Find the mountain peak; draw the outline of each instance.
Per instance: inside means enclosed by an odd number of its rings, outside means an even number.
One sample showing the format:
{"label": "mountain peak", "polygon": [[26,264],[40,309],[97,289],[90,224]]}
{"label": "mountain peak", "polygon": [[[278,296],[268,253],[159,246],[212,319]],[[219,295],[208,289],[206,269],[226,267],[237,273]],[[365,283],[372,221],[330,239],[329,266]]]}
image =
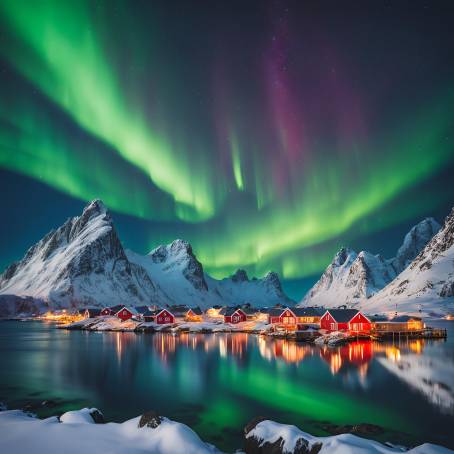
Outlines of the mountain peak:
{"label": "mountain peak", "polygon": [[340,266],[344,264],[350,256],[353,256],[353,258],[356,258],[356,252],[352,249],[348,247],[342,247],[336,254],[333,259],[332,264],[336,266]]}
{"label": "mountain peak", "polygon": [[231,277],[231,280],[234,282],[248,282],[249,280],[248,276],[246,271],[242,269],[238,269]]}
{"label": "mountain peak", "polygon": [[[402,245],[394,258],[386,260],[379,254],[375,255],[367,251],[356,252],[349,248],[342,247],[335,256],[332,262],[326,269],[319,280],[307,293],[300,304],[311,305],[317,304],[332,307],[344,304],[355,304],[372,296],[381,290],[409,265],[431,240],[441,227],[433,218],[426,218],[413,227],[406,235]],[[452,214],[453,232],[454,230],[454,210]],[[449,241],[443,241],[444,244],[449,244]]]}
{"label": "mountain peak", "polygon": [[392,265],[396,272],[398,274],[403,271],[424,248],[434,235],[439,231],[441,227],[435,219],[431,218],[426,218],[411,228],[411,230],[406,234],[402,244],[398,250],[395,258],[391,260]]}
{"label": "mountain peak", "polygon": [[103,200],[98,199],[94,199],[94,200],[87,204],[84,209],[83,212],[82,216],[85,215],[97,216],[103,214],[107,214],[108,212],[107,208],[102,201]]}
{"label": "mountain peak", "polygon": [[188,255],[193,256],[192,245],[191,247],[190,243],[185,240],[179,239],[175,239],[170,245],[170,249],[171,253],[179,253],[183,252],[187,254]]}
{"label": "mountain peak", "polygon": [[264,281],[270,284],[276,288],[280,290],[281,290],[281,283],[279,277],[277,273],[273,271],[269,271],[264,277]]}

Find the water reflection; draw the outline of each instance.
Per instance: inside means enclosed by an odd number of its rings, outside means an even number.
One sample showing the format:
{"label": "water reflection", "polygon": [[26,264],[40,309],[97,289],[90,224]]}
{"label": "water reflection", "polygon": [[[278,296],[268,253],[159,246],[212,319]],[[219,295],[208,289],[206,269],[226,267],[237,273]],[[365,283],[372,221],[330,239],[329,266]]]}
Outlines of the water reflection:
{"label": "water reflection", "polygon": [[370,422],[423,436],[426,441],[435,434],[441,441],[451,423],[454,406],[454,358],[452,345],[443,341],[405,340],[393,343],[380,343],[362,340],[332,348],[242,333],[195,334],[183,333],[177,336],[161,333],[154,334],[69,332],[57,330],[42,324],[20,327],[3,323],[0,333],[0,350],[4,365],[0,379],[0,392],[14,384],[18,390],[18,397],[40,392],[44,399],[67,398],[84,399],[83,404],[101,408],[109,419],[124,420],[150,408],[190,424],[205,440],[238,429],[254,416],[265,414],[283,422],[303,424],[307,431],[316,430],[308,421],[329,421],[340,424]]}
{"label": "water reflection", "polygon": [[[454,358],[450,355],[443,355],[441,356],[429,351],[427,355],[423,355],[425,344],[424,340],[416,340],[402,346],[398,346],[394,345],[385,347],[385,355],[377,358],[378,362],[390,372],[411,387],[419,392],[431,403],[435,405],[447,414],[454,414]],[[434,345],[429,345],[429,349]]]}

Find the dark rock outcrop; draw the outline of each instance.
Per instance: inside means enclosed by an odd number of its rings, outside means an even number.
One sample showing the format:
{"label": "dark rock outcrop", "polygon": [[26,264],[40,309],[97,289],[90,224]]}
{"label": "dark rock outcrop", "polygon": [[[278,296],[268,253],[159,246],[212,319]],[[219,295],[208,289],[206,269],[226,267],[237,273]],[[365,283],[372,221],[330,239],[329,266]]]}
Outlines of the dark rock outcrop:
{"label": "dark rock outcrop", "polygon": [[146,426],[150,428],[156,428],[160,425],[162,421],[162,418],[156,411],[152,410],[144,413],[141,417],[139,423],[139,428]]}
{"label": "dark rock outcrop", "polygon": [[286,448],[284,452],[285,441],[281,436],[274,442],[265,441],[255,436],[251,436],[250,433],[255,429],[257,425],[266,420],[266,418],[258,417],[251,420],[244,428],[244,445],[243,449],[246,454],[318,454],[322,447],[322,443],[316,443],[311,445],[308,440],[301,436],[296,441],[294,449],[290,453]]}

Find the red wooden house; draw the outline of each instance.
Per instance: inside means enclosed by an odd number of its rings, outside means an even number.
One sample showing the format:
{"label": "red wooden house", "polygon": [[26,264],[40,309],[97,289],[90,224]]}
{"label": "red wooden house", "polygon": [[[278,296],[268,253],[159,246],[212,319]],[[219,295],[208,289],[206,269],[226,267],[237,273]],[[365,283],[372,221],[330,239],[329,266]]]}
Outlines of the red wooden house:
{"label": "red wooden house", "polygon": [[108,316],[113,315],[112,309],[110,307],[106,307],[102,309],[100,313],[101,316]]}
{"label": "red wooden house", "polygon": [[356,333],[371,332],[372,324],[370,320],[358,310],[354,309],[330,309],[325,312],[321,319],[320,324],[321,328],[330,331],[350,331]]}
{"label": "red wooden house", "polygon": [[130,308],[125,306],[122,307],[122,308],[115,313],[115,316],[119,318],[123,321],[129,320],[130,319],[138,315],[135,309]]}
{"label": "red wooden house", "polygon": [[224,314],[224,323],[229,323],[236,324],[241,322],[245,322],[247,319],[246,313],[241,309],[232,307],[234,308],[227,308]]}
{"label": "red wooden house", "polygon": [[297,322],[297,318],[293,311],[287,307],[288,308],[274,308],[270,309],[268,316],[268,324],[275,324],[289,326],[294,326],[296,329]]}
{"label": "red wooden house", "polygon": [[165,309],[158,309],[153,311],[147,310],[143,315],[144,320],[147,322],[153,322],[157,324],[170,324],[175,323],[175,317],[169,310]]}

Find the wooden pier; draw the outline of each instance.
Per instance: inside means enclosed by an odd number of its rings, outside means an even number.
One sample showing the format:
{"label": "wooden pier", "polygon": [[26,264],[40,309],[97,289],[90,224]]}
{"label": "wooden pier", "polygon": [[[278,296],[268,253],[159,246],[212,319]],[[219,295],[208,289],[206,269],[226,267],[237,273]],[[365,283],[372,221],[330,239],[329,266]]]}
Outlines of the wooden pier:
{"label": "wooden pier", "polygon": [[380,340],[391,339],[395,340],[404,339],[443,339],[447,338],[447,330],[439,328],[425,328],[421,330],[390,331],[382,332],[376,331],[372,332],[370,337],[375,340]]}

